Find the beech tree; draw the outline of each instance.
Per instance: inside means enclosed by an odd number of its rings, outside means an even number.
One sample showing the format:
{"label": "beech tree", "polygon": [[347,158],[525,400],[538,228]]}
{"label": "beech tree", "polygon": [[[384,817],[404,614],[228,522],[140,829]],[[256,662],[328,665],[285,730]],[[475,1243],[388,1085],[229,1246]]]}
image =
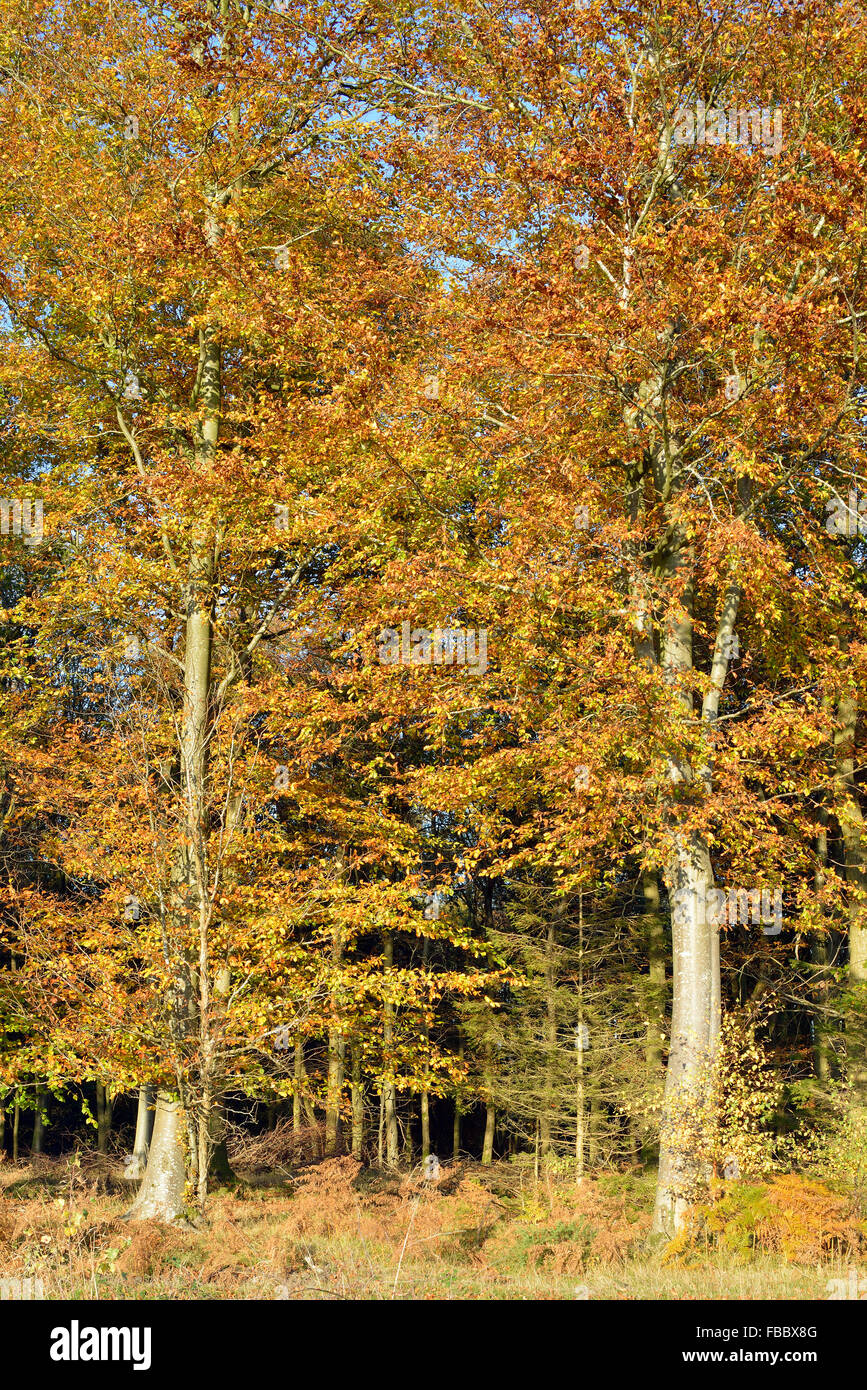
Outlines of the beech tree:
{"label": "beech tree", "polygon": [[[674,994],[657,1215],[660,1230],[678,1224],[705,1171],[685,1118],[707,1092],[720,1027],[720,920],[709,909],[718,863],[740,882],[786,893],[788,929],[808,928],[800,887],[815,855],[809,801],[830,736],[822,695],[863,678],[851,627],[860,608],[857,580],[826,525],[841,480],[860,479],[861,154],[854,75],[863,53],[855,11],[791,8],[783,19],[761,4],[713,21],[685,6],[639,19],[626,6],[539,5],[530,10],[465,11],[456,25],[439,9],[408,59],[395,43],[394,70],[407,86],[439,97],[437,122],[424,157],[394,149],[417,207],[423,183],[430,200],[417,235],[451,270],[453,285],[428,333],[442,367],[441,406],[429,429],[454,470],[471,454],[488,482],[491,532],[466,559],[466,583],[486,592],[488,617],[501,635],[496,657],[503,688],[515,689],[507,737],[533,747],[534,772],[543,760],[545,730],[562,747],[574,719],[571,754],[599,785],[612,729],[585,722],[602,693],[616,716],[618,790],[606,783],[607,799],[629,800],[619,850],[664,881],[671,908]],[[559,679],[552,719],[513,649],[529,629]],[[599,799],[580,795],[560,810],[566,845],[583,850],[589,836],[575,816],[590,813],[597,848],[608,829]],[[508,586],[521,618],[489,597]],[[515,863],[512,838],[503,838],[497,866]],[[856,923],[851,949],[853,976],[861,953]],[[562,640],[568,608],[574,651]],[[624,756],[636,782],[623,788]],[[736,636],[745,655],[731,667]]]}
{"label": "beech tree", "polygon": [[[294,1125],[324,1115],[323,1150],[400,1162],[402,1120],[416,1119],[425,1158],[440,1097],[477,1115],[484,1163],[506,1135],[545,1159],[574,1152],[576,1167],[660,1150],[656,1230],[673,1232],[735,1142],[720,1080],[742,1024],[749,1060],[759,1031],[845,1018],[840,1070],[856,1129],[865,1111],[865,868],[858,751],[865,668],[860,496],[863,474],[863,38],[855,5],[743,5],[735,13],[551,0],[530,7],[197,4],[175,8],[4,8],[0,225],[4,494],[43,498],[45,540],[16,550],[4,577],[3,679],[24,681],[0,728],[0,851],[19,855],[4,918],[12,945],[3,1027],[13,1043],[0,1080],[51,1088],[69,1077],[155,1099],[154,1131],[135,1215],[175,1218],[191,1175],[203,1204],[232,1094],[293,1100]],[[751,1126],[768,1129],[768,1096],[757,1062]],[[814,1067],[823,1085],[837,1066],[817,1038]]]}

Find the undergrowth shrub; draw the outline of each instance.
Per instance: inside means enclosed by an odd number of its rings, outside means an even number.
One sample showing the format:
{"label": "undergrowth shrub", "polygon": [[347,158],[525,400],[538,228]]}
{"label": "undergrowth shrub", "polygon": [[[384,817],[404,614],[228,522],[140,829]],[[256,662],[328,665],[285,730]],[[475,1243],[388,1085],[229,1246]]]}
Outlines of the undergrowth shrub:
{"label": "undergrowth shrub", "polygon": [[667,1247],[666,1260],[711,1244],[747,1259],[759,1254],[773,1254],[791,1263],[814,1263],[828,1259],[857,1257],[867,1246],[867,1223],[860,1217],[858,1205],[850,1194],[833,1192],[826,1184],[797,1174],[784,1174],[758,1184],[732,1183],[714,1185],[710,1200],[694,1207],[686,1227]]}

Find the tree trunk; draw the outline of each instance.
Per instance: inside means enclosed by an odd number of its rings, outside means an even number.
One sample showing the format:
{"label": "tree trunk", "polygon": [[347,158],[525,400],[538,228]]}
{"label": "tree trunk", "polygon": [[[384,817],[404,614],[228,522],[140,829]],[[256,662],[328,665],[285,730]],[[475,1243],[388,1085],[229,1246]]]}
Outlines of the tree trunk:
{"label": "tree trunk", "polygon": [[43,1153],[44,1133],[50,1100],[50,1092],[39,1085],[36,1090],[36,1107],[34,1117],[34,1129],[31,1150],[35,1155]]}
{"label": "tree trunk", "polygon": [[[672,810],[673,824],[665,870],[672,916],[673,992],[671,1036],[665,1083],[658,1180],[653,1227],[655,1232],[671,1233],[682,1228],[688,1206],[695,1199],[709,1170],[700,1154],[708,1114],[702,1112],[710,1094],[712,1064],[718,1047],[721,993],[718,925],[708,920],[708,893],[714,883],[708,844],[701,833],[678,826],[676,805]],[[727,669],[741,590],[733,580],[725,593],[718,625],[708,689],[703,698],[701,716],[709,731],[716,720]],[[674,602],[663,647],[664,676],[672,685],[692,669],[692,628],[693,592],[690,578],[680,599]],[[676,539],[666,562],[673,576],[684,565],[691,565],[691,554],[681,539]],[[674,695],[686,719],[694,718],[691,690],[681,687]],[[672,783],[693,780],[693,768],[673,761],[669,769]],[[712,768],[709,763],[698,772],[707,796],[712,790]]]}
{"label": "tree trunk", "polygon": [[364,1094],[362,1078],[360,1045],[356,1041],[352,1046],[352,1074],[351,1095],[352,1117],[352,1157],[360,1161],[362,1159],[364,1138]]}
{"label": "tree trunk", "polygon": [[[453,1128],[453,1142],[452,1147],[453,1161],[457,1162],[459,1158],[461,1145],[461,1100],[459,1094],[456,1090],[454,1105]],[[459,1038],[458,1051],[460,1062],[463,1063],[465,1046],[462,1034]]]}
{"label": "tree trunk", "polygon": [[292,1121],[293,1135],[299,1141],[302,1125],[302,1090],[304,1074],[303,1043],[297,1038],[294,1053],[294,1084],[292,1104]]}
{"label": "tree trunk", "polygon": [[[325,1156],[332,1156],[337,1153],[340,1127],[340,1104],[344,1075],[344,1037],[335,1022],[328,1030],[328,1059],[325,1128]],[[343,954],[340,928],[336,925],[333,929],[332,962],[335,971],[339,968]],[[332,1000],[332,1011],[336,1018],[338,1011],[337,1001]]]}
{"label": "tree trunk", "polygon": [[849,978],[856,992],[856,1005],[847,1027],[847,1060],[848,1078],[852,1091],[852,1113],[861,1125],[867,1121],[867,1028],[865,1024],[865,1008],[867,1001],[867,870],[865,866],[864,823],[855,776],[855,758],[857,727],[859,710],[856,696],[851,691],[840,697],[838,712],[839,727],[834,736],[837,784],[843,795],[843,804],[838,806],[837,815],[844,847],[845,872],[849,901]]}
{"label": "tree trunk", "polygon": [[661,1070],[665,1037],[666,995],[666,950],[664,922],[660,904],[659,876],[655,871],[645,870],[642,875],[642,888],[645,908],[644,917],[648,963],[648,973],[645,991],[645,1007],[647,1018],[647,1036],[645,1055],[649,1074],[652,1078]]}
{"label": "tree trunk", "polygon": [[495,1130],[495,1106],[489,1102],[486,1106],[486,1121],[482,1153],[482,1165],[491,1165],[493,1158],[493,1149]]}
{"label": "tree trunk", "polygon": [[[485,1166],[492,1163],[495,1125],[493,1048],[491,1038],[491,1032],[494,1025],[493,1010],[486,1005],[486,1037],[484,1045],[484,1072],[483,1085],[486,1114],[486,1118],[481,1161]],[[494,924],[493,906],[494,894],[494,881],[486,876],[482,881],[482,895],[485,936],[488,943],[487,962],[489,969],[493,966],[491,946]],[[549,957],[550,953],[553,927],[553,923],[549,929]],[[550,1143],[550,1125],[548,1131]],[[549,1067],[551,1059],[549,1051]]]}
{"label": "tree trunk", "polygon": [[[394,1005],[387,998],[384,1002],[383,1015],[384,1079],[382,1088],[386,1152],[385,1157],[387,1167],[396,1167],[398,1163],[399,1141],[396,1107],[396,1089],[393,1076]],[[384,971],[387,976],[393,966],[393,937],[391,932],[383,932],[383,956]]]}
{"label": "tree trunk", "polygon": [[[813,1023],[813,1040],[814,1070],[817,1078],[824,1086],[830,1078],[830,1062],[827,1033],[827,1021],[826,1014],[829,991],[828,969],[832,959],[828,936],[813,939],[811,950],[812,962],[818,967],[815,991],[816,1012]],[[817,864],[814,878],[817,897],[824,888],[828,858],[827,812],[820,810],[820,826],[817,836]]]}
{"label": "tree trunk", "polygon": [[713,1021],[714,971],[718,971],[718,955],[715,961],[711,938],[712,930],[707,921],[707,891],[712,884],[709,855],[699,836],[687,842],[681,843],[671,882],[673,958],[673,1005],[670,1048],[664,1095],[664,1112],[654,1230],[669,1233],[681,1228],[687,1207],[695,1197],[703,1165],[696,1155],[702,1132],[702,1103],[707,1094],[710,1065],[718,1033]]}
{"label": "tree trunk", "polygon": [[556,929],[552,916],[548,923],[545,958],[545,989],[546,1011],[545,1052],[545,1075],[543,1105],[540,1120],[540,1131],[541,1151],[543,1158],[550,1155],[552,1147],[552,1120],[554,1108],[554,1073],[557,1044],[557,1023],[555,989],[556,976],[555,961]]}
{"label": "tree trunk", "polygon": [[[218,1087],[211,1104],[209,1121],[208,1168],[208,1180],[215,1185],[230,1186],[237,1181],[229,1160],[227,1144],[227,1124],[225,1100]],[[231,979],[229,966],[224,963],[216,973],[213,992],[214,1000],[213,1018],[216,1035],[214,1043],[222,1032],[224,1024]],[[229,819],[229,838],[239,822],[242,798],[233,798]]]}
{"label": "tree trunk", "polygon": [[[200,1203],[204,1200],[207,1183],[207,1155],[216,1066],[209,982],[208,930],[212,912],[206,876],[208,831],[207,780],[211,706],[212,615],[215,551],[214,525],[206,513],[195,522],[181,596],[185,622],[183,708],[179,744],[184,817],[174,873],[175,891],[169,910],[185,925],[192,910],[198,932],[198,947],[176,962],[176,982],[171,1007],[171,1029],[175,1043],[198,1035],[198,1075],[193,1079],[199,1105],[199,1133],[188,1137],[191,1167],[196,1168]],[[181,1144],[163,1140],[180,1122],[167,1097],[159,1096],[143,1189],[130,1214],[140,1215],[154,1206],[168,1212],[181,1202],[186,1169]],[[221,395],[221,358],[219,344],[210,329],[199,329],[199,359],[194,405],[201,412],[195,426],[194,447],[196,470],[204,479],[213,467],[219,434]],[[186,1112],[187,1127],[193,1126],[193,1111]],[[159,1168],[151,1181],[151,1164]],[[162,1218],[170,1220],[178,1211]]]}
{"label": "tree trunk", "polygon": [[421,1159],[423,1163],[430,1154],[430,1120],[429,1091],[425,1088],[421,1090],[420,1103],[421,1133]]}
{"label": "tree trunk", "polygon": [[[295,1056],[295,1077],[296,1089],[293,1101],[293,1131],[297,1136],[300,1132],[302,1110],[310,1132],[311,1156],[318,1159],[321,1155],[319,1133],[314,1104],[307,1087],[307,1075],[304,1061],[303,1044],[299,1043],[296,1047]],[[295,1103],[296,1099],[298,1108],[298,1125],[295,1124]]]}
{"label": "tree trunk", "polygon": [[595,1170],[599,1163],[599,1139],[601,1127],[600,1121],[601,1107],[598,1095],[591,1095],[589,1107],[588,1142],[588,1158],[591,1171]]}
{"label": "tree trunk", "polygon": [[222,1100],[214,1106],[211,1116],[211,1142],[209,1148],[208,1171],[210,1186],[233,1186],[237,1180],[229,1159],[227,1145],[225,1112]]}
{"label": "tree trunk", "polygon": [[179,1101],[173,1100],[167,1093],[160,1091],[157,1095],[155,1115],[144,1180],[127,1217],[134,1220],[153,1220],[172,1222],[182,1215],[186,1174],[185,1169],[185,1117]]}
{"label": "tree trunk", "polygon": [[146,1084],[139,1087],[136,1127],[132,1154],[124,1172],[124,1177],[130,1180],[141,1181],[145,1173],[153,1123],[153,1088]]}
{"label": "tree trunk", "polygon": [[[425,1051],[424,1074],[424,1083],[421,1090],[420,1099],[421,1139],[421,1159],[424,1164],[430,1153],[430,1101],[427,1081],[429,1073],[429,1062],[430,1032],[426,1015],[423,1024],[423,1034]],[[422,948],[422,963],[424,971],[428,969],[430,941],[425,936]]]}
{"label": "tree trunk", "polygon": [[[664,1046],[666,1039],[666,1002],[667,998],[665,925],[661,908],[659,874],[653,870],[645,870],[642,874],[644,940],[648,963],[648,972],[644,985],[644,1005],[646,1017],[646,1030],[645,1057],[649,1084],[653,1091],[664,1079],[663,1064]],[[658,1145],[655,1138],[646,1134],[639,1142],[640,1157],[643,1164],[650,1164],[658,1160]]]}
{"label": "tree trunk", "polygon": [[106,1087],[102,1083],[96,1082],[97,1135],[98,1152],[105,1155],[108,1151],[108,1144],[111,1132],[111,1125],[113,1105]]}
{"label": "tree trunk", "polygon": [[12,1147],[12,1163],[17,1165],[19,1157],[20,1106],[20,1100],[17,1088],[16,1088],[14,1097],[13,1108]]}
{"label": "tree trunk", "polygon": [[338,1149],[340,1122],[340,1099],[343,1081],[340,1051],[340,1035],[336,1029],[330,1028],[328,1034],[328,1061],[325,1126],[325,1156],[334,1156]]}

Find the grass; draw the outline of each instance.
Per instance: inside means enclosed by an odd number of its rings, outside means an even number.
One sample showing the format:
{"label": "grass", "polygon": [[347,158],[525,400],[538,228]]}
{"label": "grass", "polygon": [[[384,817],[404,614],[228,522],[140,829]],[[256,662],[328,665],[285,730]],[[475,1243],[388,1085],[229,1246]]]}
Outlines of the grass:
{"label": "grass", "polygon": [[580,1187],[565,1178],[534,1181],[532,1173],[509,1164],[444,1166],[438,1185],[424,1184],[420,1174],[388,1175],[366,1171],[350,1158],[333,1159],[291,1172],[242,1171],[237,1190],[214,1193],[205,1222],[183,1228],[123,1221],[131,1193],[119,1163],[83,1152],[70,1159],[37,1159],[20,1166],[0,1165],[0,1278],[40,1277],[47,1299],[230,1300],[244,1299],[675,1300],[826,1299],[830,1278],[845,1278],[853,1255],[844,1253],[796,1263],[767,1252],[737,1253],[696,1242],[680,1253],[647,1243],[653,1190],[651,1177],[613,1174],[586,1179]]}

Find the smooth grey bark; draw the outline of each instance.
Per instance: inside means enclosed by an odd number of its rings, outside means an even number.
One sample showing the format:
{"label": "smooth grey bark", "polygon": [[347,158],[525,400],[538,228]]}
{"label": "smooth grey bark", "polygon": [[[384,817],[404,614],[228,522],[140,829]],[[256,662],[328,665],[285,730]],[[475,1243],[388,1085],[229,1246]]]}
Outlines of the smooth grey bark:
{"label": "smooth grey bark", "polygon": [[701,1169],[694,1152],[694,1138],[700,1123],[699,1111],[708,1085],[708,1071],[714,1052],[719,1022],[714,1018],[719,960],[712,946],[712,936],[719,933],[707,923],[707,892],[713,880],[707,848],[700,837],[692,836],[678,843],[675,859],[668,869],[672,914],[673,993],[670,1049],[666,1077],[654,1230],[668,1232],[681,1228],[685,1211],[695,1196],[695,1185]]}
{"label": "smooth grey bark", "polygon": [[185,1117],[180,1102],[161,1090],[157,1095],[153,1127],[144,1181],[126,1217],[136,1220],[173,1221],[182,1213],[185,1183]]}
{"label": "smooth grey bark", "polygon": [[[177,1044],[197,1027],[199,1045],[198,1114],[187,1111],[181,1122],[180,1103],[170,1103],[164,1092],[158,1096],[154,1128],[142,1189],[129,1214],[135,1218],[156,1217],[169,1222],[181,1214],[186,1173],[184,1146],[177,1137],[188,1124],[197,1132],[190,1136],[190,1155],[195,1161],[199,1202],[203,1205],[206,1194],[214,1092],[214,1048],[209,980],[208,935],[211,910],[207,880],[206,846],[208,833],[207,774],[210,710],[215,537],[208,518],[195,525],[181,597],[185,614],[184,694],[179,746],[185,827],[175,872],[175,894],[168,910],[179,915],[190,898],[195,905],[198,929],[198,952],[176,962],[176,983],[172,1008],[172,1032]],[[202,410],[195,434],[195,460],[198,473],[205,476],[214,463],[220,423],[221,359],[219,346],[211,330],[200,329],[196,403]]]}
{"label": "smooth grey bark", "polygon": [[[720,964],[718,924],[708,921],[708,895],[714,880],[708,844],[703,835],[676,825],[676,811],[665,872],[672,912],[673,1001],[670,1048],[665,1082],[659,1168],[653,1231],[669,1234],[682,1228],[686,1212],[707,1175],[707,1165],[697,1155],[703,1124],[702,1107],[706,1100],[720,1031]],[[702,704],[702,721],[711,729],[718,715],[720,697],[728,669],[730,645],[740,597],[740,587],[733,581],[727,589],[719,618],[710,675],[711,682]],[[679,610],[672,618],[663,644],[664,675],[673,682],[692,667],[692,588],[687,583]],[[671,572],[691,560],[685,546],[674,545],[669,560]],[[671,783],[692,780],[693,772],[687,765],[670,765]],[[713,785],[710,757],[699,773],[707,794]],[[687,716],[692,717],[692,696],[684,690],[678,697]]]}
{"label": "smooth grey bark", "polygon": [[124,1171],[124,1177],[130,1180],[140,1181],[145,1174],[154,1116],[153,1103],[153,1090],[148,1084],[139,1087],[135,1135],[132,1153]]}

